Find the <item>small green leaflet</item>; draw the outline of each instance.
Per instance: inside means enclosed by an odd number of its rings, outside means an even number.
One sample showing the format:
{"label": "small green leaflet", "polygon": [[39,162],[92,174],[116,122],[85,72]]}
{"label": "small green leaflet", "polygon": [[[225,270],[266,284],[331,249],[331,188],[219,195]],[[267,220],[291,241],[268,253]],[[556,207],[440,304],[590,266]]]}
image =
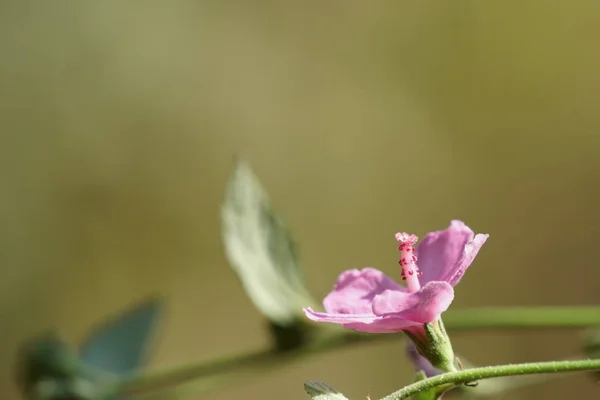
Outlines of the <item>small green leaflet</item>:
{"label": "small green leaflet", "polygon": [[307,381],[304,385],[305,391],[311,396],[313,400],[348,400],[344,395],[338,392],[333,388],[323,382],[317,381]]}
{"label": "small green leaflet", "polygon": [[270,320],[283,326],[292,324],[300,313],[302,308],[313,304],[310,295],[306,289],[291,235],[281,219],[272,209],[270,200],[249,165],[239,159],[227,185],[225,200],[221,208],[222,238],[227,259],[241,281],[247,293],[257,308]]}

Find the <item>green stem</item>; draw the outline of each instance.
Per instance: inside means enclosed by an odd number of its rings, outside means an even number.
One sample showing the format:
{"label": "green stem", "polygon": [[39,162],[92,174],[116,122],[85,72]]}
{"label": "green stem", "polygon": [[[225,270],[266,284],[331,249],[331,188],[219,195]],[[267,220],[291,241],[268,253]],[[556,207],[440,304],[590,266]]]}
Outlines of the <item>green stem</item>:
{"label": "green stem", "polygon": [[[383,334],[379,335],[358,333],[331,326],[332,329],[324,329],[328,335],[317,338],[307,345],[295,350],[284,352],[277,352],[271,349],[256,351],[242,355],[200,362],[158,371],[153,371],[135,377],[123,383],[123,387],[126,392],[145,392],[152,389],[175,385],[197,379],[210,379],[231,373],[246,370],[253,374],[274,368],[299,358],[360,343],[368,343],[376,341],[395,339],[397,335]],[[447,330],[454,331],[525,328],[535,329],[542,328],[579,328],[600,325],[600,307],[536,307],[532,308],[486,308],[448,311],[442,315]]]}
{"label": "green stem", "polygon": [[484,367],[465,370],[457,372],[446,373],[417,382],[407,386],[389,395],[382,398],[381,400],[400,400],[405,399],[421,391],[433,388],[437,386],[451,384],[455,385],[478,381],[478,380],[497,377],[522,375],[567,372],[593,370],[600,370],[600,360],[585,360],[544,362]]}
{"label": "green stem", "polygon": [[[509,376],[486,380],[482,381],[475,387],[462,386],[456,389],[461,390],[461,400],[480,400],[494,398],[502,394],[519,389],[544,384],[559,379],[563,379],[571,377],[578,372],[568,372],[559,375],[555,374],[542,374],[515,376]],[[478,366],[472,364],[461,356],[462,366],[466,369],[477,368]],[[583,355],[562,360],[560,361],[573,361],[582,359]]]}
{"label": "green stem", "polygon": [[[284,352],[279,352],[269,349],[254,352],[239,356],[234,356],[217,360],[201,362],[147,373],[132,377],[122,383],[122,392],[129,394],[137,394],[198,379],[206,379],[207,381],[219,376],[234,372],[243,372],[247,370],[254,375],[258,373],[278,367],[292,361],[328,350],[346,346],[352,343],[371,342],[373,339],[372,335],[352,334],[346,332],[342,334],[338,333],[317,339],[304,347]],[[384,335],[389,338],[398,337],[395,335]]]}
{"label": "green stem", "polygon": [[508,392],[523,388],[541,385],[559,379],[563,379],[571,377],[578,372],[569,372],[558,375],[541,374],[533,375],[513,376],[503,377],[487,380],[482,382],[476,387],[472,387],[461,386],[462,391],[461,400],[481,400],[495,398]]}
{"label": "green stem", "polygon": [[449,311],[443,314],[444,324],[448,330],[465,330],[502,329],[545,328],[582,328],[600,324],[600,307],[588,306],[580,307],[526,307],[504,308],[484,308]]}

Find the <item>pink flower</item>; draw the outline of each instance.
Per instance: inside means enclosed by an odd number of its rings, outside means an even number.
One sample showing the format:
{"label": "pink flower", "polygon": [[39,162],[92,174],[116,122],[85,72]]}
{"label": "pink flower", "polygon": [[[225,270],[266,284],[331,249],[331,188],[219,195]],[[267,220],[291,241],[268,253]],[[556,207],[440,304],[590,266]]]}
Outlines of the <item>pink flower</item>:
{"label": "pink flower", "polygon": [[462,222],[454,220],[446,230],[429,233],[415,250],[414,246],[418,240],[416,236],[403,233],[395,234],[399,243],[401,272],[402,279],[406,281],[406,287],[400,285],[380,271],[373,268],[355,269],[346,271],[341,274],[333,290],[324,300],[325,313],[315,311],[310,308],[304,309],[306,316],[313,321],[335,323],[360,332],[375,333],[387,333],[405,331],[419,336],[423,331],[423,324],[436,321],[449,306],[454,298],[454,287],[459,281],[476,256],[479,250],[488,238],[487,234],[474,235],[473,231]]}

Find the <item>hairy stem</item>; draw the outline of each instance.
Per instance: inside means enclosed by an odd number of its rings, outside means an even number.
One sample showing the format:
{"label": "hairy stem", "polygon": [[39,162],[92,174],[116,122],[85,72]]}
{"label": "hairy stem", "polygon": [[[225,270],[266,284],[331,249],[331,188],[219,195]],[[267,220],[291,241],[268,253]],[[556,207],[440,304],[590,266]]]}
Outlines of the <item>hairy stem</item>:
{"label": "hairy stem", "polygon": [[417,382],[407,386],[389,395],[382,398],[381,400],[400,400],[405,399],[419,392],[442,385],[453,384],[457,385],[477,381],[483,379],[499,377],[549,373],[600,370],[600,360],[577,360],[575,361],[560,361],[516,364],[512,365],[490,366],[465,370],[457,372],[446,373]]}

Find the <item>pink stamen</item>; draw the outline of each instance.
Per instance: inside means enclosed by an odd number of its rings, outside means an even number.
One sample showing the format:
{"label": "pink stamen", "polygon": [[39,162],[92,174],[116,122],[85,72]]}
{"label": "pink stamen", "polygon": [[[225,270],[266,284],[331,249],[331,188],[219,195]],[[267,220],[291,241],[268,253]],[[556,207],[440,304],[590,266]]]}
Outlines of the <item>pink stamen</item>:
{"label": "pink stamen", "polygon": [[417,292],[420,288],[420,283],[418,278],[422,276],[422,272],[419,271],[417,265],[417,258],[415,254],[415,248],[414,246],[418,240],[417,236],[406,233],[396,233],[396,240],[400,243],[398,247],[400,254],[399,264],[401,265],[402,269],[401,275],[403,280],[407,281],[407,287],[410,292]]}

